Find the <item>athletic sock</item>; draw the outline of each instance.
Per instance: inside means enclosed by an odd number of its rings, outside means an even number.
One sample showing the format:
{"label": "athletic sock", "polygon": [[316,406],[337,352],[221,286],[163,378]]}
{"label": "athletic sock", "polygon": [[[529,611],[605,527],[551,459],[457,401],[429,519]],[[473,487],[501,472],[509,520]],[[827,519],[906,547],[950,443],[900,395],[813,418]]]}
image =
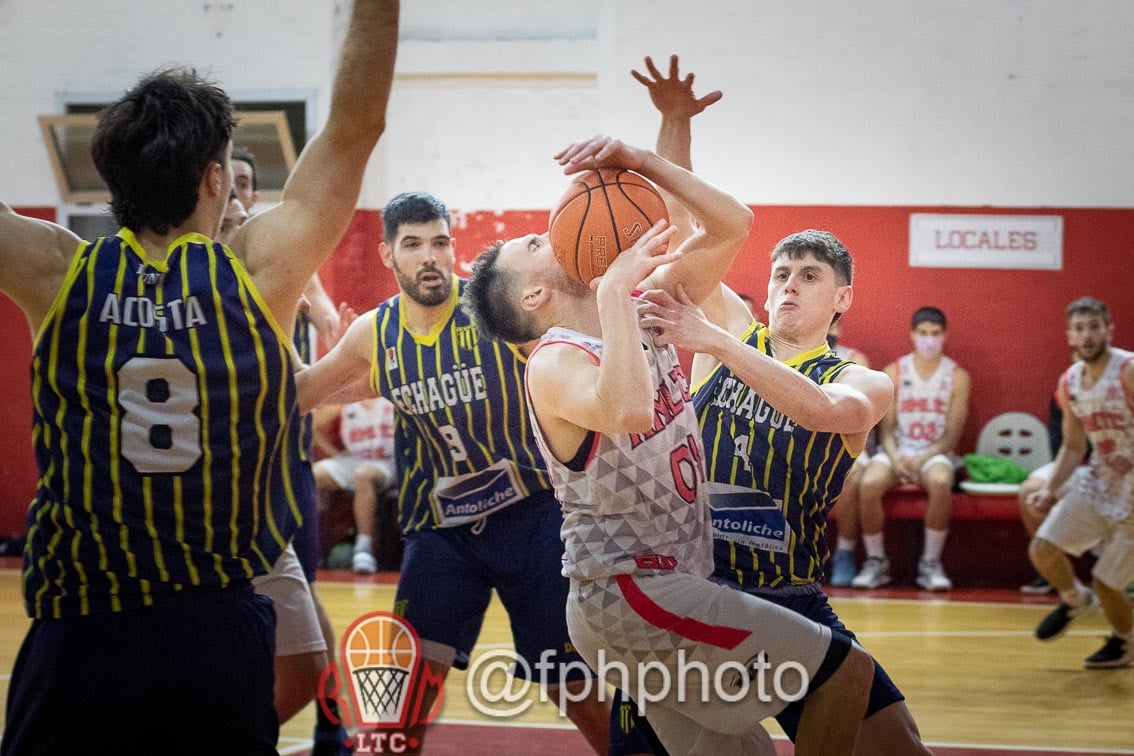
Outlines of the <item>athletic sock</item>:
{"label": "athletic sock", "polygon": [[856,544],[856,540],[839,536],[837,539],[837,551],[853,551]]}
{"label": "athletic sock", "polygon": [[369,553],[372,551],[372,540],[369,535],[361,534],[357,534],[354,546],[354,553],[358,553],[362,552]]}
{"label": "athletic sock", "polygon": [[924,531],[924,547],[922,559],[926,561],[940,562],[948,530],[937,530],[926,527]]}
{"label": "athletic sock", "polygon": [[883,532],[873,534],[863,534],[862,537],[867,557],[885,558],[884,541]]}
{"label": "athletic sock", "polygon": [[1060,600],[1071,607],[1078,608],[1085,606],[1087,602],[1087,589],[1077,578],[1072,588],[1067,591],[1059,591]]}

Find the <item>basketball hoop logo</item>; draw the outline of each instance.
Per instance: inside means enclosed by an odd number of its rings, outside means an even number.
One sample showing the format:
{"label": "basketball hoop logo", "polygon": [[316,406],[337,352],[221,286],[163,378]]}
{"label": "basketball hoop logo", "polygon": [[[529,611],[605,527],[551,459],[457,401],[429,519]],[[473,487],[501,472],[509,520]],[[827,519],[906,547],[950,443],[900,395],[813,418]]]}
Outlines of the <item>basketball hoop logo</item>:
{"label": "basketball hoop logo", "polygon": [[[359,616],[342,637],[339,661],[330,664],[322,673],[319,689],[320,704],[328,717],[349,727],[356,724],[364,728],[406,729],[431,721],[440,709],[443,693],[443,678],[431,675],[423,662],[420,640],[414,628],[404,618],[385,611],[376,611]],[[422,712],[423,696],[430,687],[437,687],[437,697],[431,711]],[[350,691],[350,707],[343,690],[344,676]],[[328,704],[328,700],[337,703],[339,717]],[[360,742],[366,738],[360,733]]]}

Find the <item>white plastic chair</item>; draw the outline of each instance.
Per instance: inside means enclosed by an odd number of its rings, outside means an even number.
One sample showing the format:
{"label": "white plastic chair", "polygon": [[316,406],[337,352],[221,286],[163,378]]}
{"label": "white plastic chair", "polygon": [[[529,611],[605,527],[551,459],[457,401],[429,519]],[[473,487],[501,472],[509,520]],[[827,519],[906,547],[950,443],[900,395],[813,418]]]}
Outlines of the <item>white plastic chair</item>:
{"label": "white plastic chair", "polygon": [[[1008,412],[994,417],[983,427],[978,437],[976,453],[981,455],[1004,457],[1012,460],[1030,472],[1052,461],[1048,429],[1042,421],[1033,415],[1023,412]],[[966,492],[975,494],[1016,495],[1020,485],[996,483],[982,483],[965,480],[959,486]]]}

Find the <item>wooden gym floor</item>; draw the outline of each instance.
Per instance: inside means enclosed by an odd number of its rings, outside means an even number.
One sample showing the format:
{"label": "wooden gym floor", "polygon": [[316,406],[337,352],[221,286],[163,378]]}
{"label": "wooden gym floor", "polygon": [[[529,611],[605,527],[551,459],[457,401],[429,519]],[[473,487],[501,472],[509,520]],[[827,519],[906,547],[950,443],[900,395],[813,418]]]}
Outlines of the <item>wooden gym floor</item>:
{"label": "wooden gym floor", "polygon": [[[1014,591],[955,591],[943,597],[907,590],[880,591],[870,594],[833,590],[832,605],[901,687],[925,740],[936,753],[958,756],[1001,754],[1134,754],[1134,668],[1104,671],[1085,671],[1081,660],[1099,648],[1107,632],[1105,622],[1099,614],[1075,624],[1065,637],[1046,644],[1035,641],[1031,632],[1055,601],[1050,598],[1023,598]],[[584,741],[550,704],[534,701],[525,713],[498,720],[477,712],[465,691],[467,673],[452,672],[447,682],[442,713],[428,738],[425,753],[494,756],[587,753]],[[321,573],[317,589],[339,635],[364,612],[392,608],[394,574],[359,579],[346,572]],[[19,598],[19,576],[15,560],[5,559],[0,570],[0,694],[6,701],[9,673],[27,624]],[[473,658],[511,648],[506,615],[494,599]],[[307,754],[315,714],[312,706],[283,726],[279,746],[281,754]],[[781,755],[793,753],[789,743],[778,740]]]}

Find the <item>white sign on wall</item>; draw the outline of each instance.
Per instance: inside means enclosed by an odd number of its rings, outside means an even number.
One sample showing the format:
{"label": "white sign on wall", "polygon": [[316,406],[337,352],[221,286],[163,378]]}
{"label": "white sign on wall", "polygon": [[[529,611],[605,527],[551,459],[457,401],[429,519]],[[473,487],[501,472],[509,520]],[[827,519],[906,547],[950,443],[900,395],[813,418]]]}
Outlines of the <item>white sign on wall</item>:
{"label": "white sign on wall", "polygon": [[909,263],[911,267],[984,268],[1062,270],[1063,216],[1019,215],[968,215],[911,213],[909,228]]}

